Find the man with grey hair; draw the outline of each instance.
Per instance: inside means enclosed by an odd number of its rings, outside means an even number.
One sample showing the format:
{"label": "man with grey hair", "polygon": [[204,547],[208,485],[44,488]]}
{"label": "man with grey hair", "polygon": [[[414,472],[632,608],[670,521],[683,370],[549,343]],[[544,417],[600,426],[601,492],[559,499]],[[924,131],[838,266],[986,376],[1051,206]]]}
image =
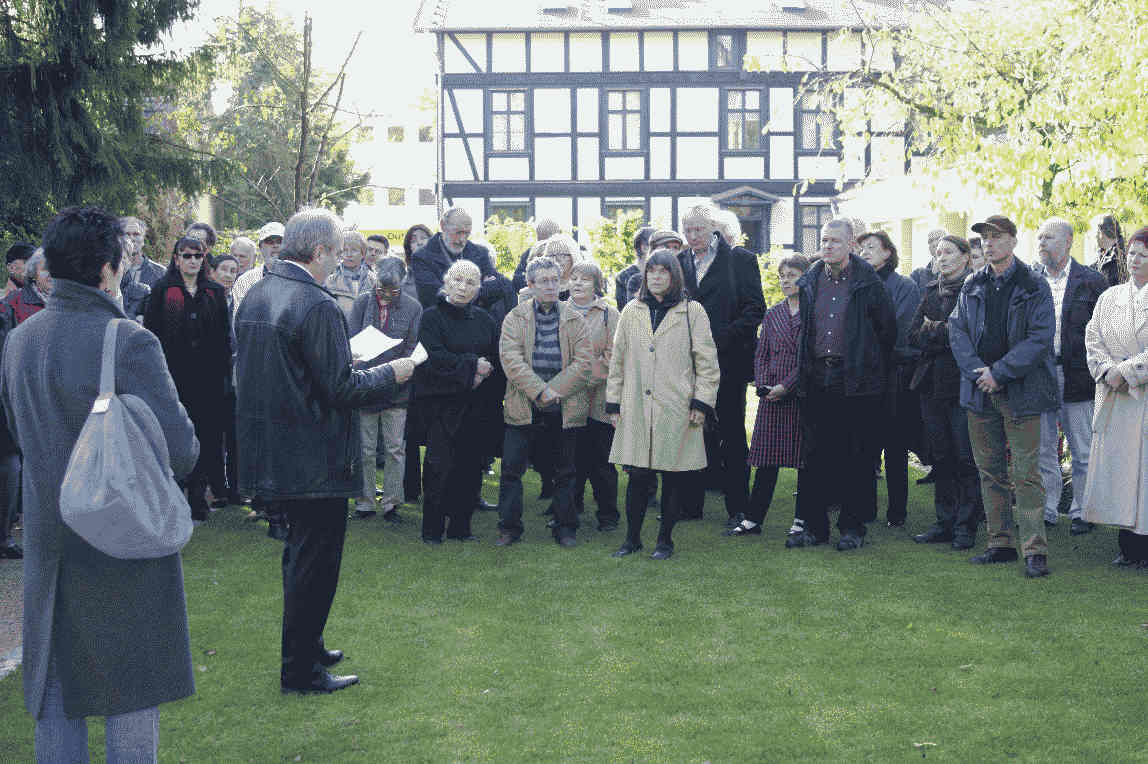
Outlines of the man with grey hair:
{"label": "man with grey hair", "polygon": [[415,363],[406,357],[364,370],[353,368],[346,319],[332,296],[321,285],[334,266],[342,245],[342,223],[336,215],[323,209],[307,209],[294,214],[286,226],[281,257],[265,266],[266,275],[247,294],[236,314],[238,413],[237,433],[241,451],[239,478],[241,491],[277,502],[288,518],[289,532],[282,559],[284,598],[282,640],[281,685],[282,692],[329,693],[359,682],[357,676],[335,677],[326,670],[344,658],[342,652],[325,648],[322,635],[337,586],[347,519],[347,499],[362,493],[361,435],[358,408],[388,401],[397,387],[411,378]]}
{"label": "man with grey hair", "polygon": [[[741,247],[733,246],[720,235],[716,209],[710,204],[700,204],[689,209],[683,216],[683,232],[688,248],[678,253],[687,293],[705,308],[716,347],[721,377],[716,400],[717,428],[705,432],[708,472],[713,485],[720,486],[724,493],[728,528],[739,525],[747,508],[749,490],[748,452],[745,425],[746,386],[754,377],[753,362],[756,349],[757,330],[766,311],[757,260],[753,254]],[[679,519],[699,518],[704,500],[704,481],[696,481],[681,499]]]}
{"label": "man with grey hair", "polygon": [[1082,501],[1088,472],[1095,390],[1095,381],[1089,372],[1085,342],[1085,330],[1100,295],[1109,285],[1102,274],[1073,260],[1070,254],[1073,238],[1073,227],[1067,220],[1054,217],[1045,221],[1036,234],[1040,264],[1033,269],[1044,277],[1052,292],[1055,324],[1053,348],[1058,390],[1059,408],[1041,414],[1040,469],[1045,493],[1044,520],[1047,527],[1057,524],[1063,481],[1058,451],[1059,430],[1064,432],[1072,458],[1072,480],[1073,496],[1069,513],[1071,535],[1080,535],[1090,532],[1094,526],[1083,519]]}
{"label": "man with grey hair", "polygon": [[149,259],[143,251],[145,242],[147,226],[140,218],[133,216],[126,216],[119,219],[125,235],[132,247],[129,259],[129,266],[124,278],[147,286],[150,292],[151,287],[162,278],[166,271],[165,267]]}
{"label": "man with grey hair", "polygon": [[[360,408],[363,475],[362,491],[356,499],[355,517],[366,519],[375,516],[377,454],[381,451],[383,458],[383,488],[379,503],[383,519],[396,524],[401,521],[397,507],[403,503],[403,477],[405,466],[405,426],[411,391],[409,382],[398,386],[386,402]],[[401,286],[407,272],[402,257],[385,255],[376,262],[374,287],[355,298],[348,320],[349,334],[353,336],[371,326],[390,338],[401,339],[400,344],[371,359],[358,359],[355,367],[365,369],[400,358],[408,358],[416,347],[423,308],[416,298],[403,292]]]}
{"label": "man with grey hair", "polygon": [[915,282],[922,294],[928,284],[937,277],[936,257],[937,249],[942,238],[949,234],[945,228],[938,228],[928,231],[927,240],[931,260],[926,266],[918,267],[911,272],[910,279]]}
{"label": "man with grey hair", "polygon": [[[561,232],[561,227],[557,221],[548,217],[542,217],[536,219],[533,225],[536,235],[536,242],[542,242]],[[512,283],[516,293],[522,290],[526,285],[525,273],[532,247],[527,247],[521,256],[512,278]]]}
{"label": "man with grey hair", "polygon": [[410,269],[417,288],[418,298],[424,309],[435,305],[441,288],[445,272],[453,262],[461,258],[469,260],[479,267],[483,282],[477,299],[481,302],[495,299],[501,290],[496,281],[496,272],[491,256],[487,249],[470,241],[473,223],[470,214],[462,207],[452,207],[445,211],[440,221],[440,232],[435,234],[424,247],[412,254]]}
{"label": "man with grey hair", "polygon": [[876,480],[873,468],[881,429],[882,402],[890,373],[889,362],[899,333],[893,301],[874,268],[854,253],[857,248],[851,221],[840,217],[825,224],[822,230],[818,261],[798,280],[800,329],[798,353],[799,365],[798,395],[805,399],[802,409],[806,472],[799,500],[806,530],[787,539],[786,547],[803,547],[826,543],[829,538],[828,507],[840,504],[838,551],[860,549],[867,531],[866,524],[876,518]]}
{"label": "man with grey hair", "polygon": [[254,265],[256,258],[257,249],[254,241],[245,236],[238,236],[232,242],[228,253],[236,258],[238,267],[237,272],[237,277],[249,271]]}

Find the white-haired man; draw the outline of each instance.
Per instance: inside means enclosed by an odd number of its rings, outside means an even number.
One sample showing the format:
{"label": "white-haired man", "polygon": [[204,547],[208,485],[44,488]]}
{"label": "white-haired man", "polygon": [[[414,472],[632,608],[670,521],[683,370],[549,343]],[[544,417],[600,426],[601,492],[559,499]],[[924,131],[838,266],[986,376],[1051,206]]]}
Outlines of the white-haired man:
{"label": "white-haired man", "polygon": [[[745,426],[746,386],[752,379],[757,330],[766,311],[756,256],[741,247],[731,247],[720,234],[716,207],[702,203],[687,210],[683,217],[683,232],[688,248],[678,253],[687,292],[706,309],[717,351],[721,377],[716,402],[717,429],[706,431],[707,459],[712,476],[720,483],[725,495],[728,527],[733,528],[743,519],[748,501],[749,468]],[[704,485],[699,481],[687,496],[681,497],[680,517],[699,516],[704,498]]]}
{"label": "white-haired man", "polygon": [[131,245],[129,264],[125,277],[132,281],[147,286],[149,290],[167,272],[165,267],[149,259],[144,252],[144,248],[147,226],[140,218],[132,216],[120,217],[121,224],[125,236]]}

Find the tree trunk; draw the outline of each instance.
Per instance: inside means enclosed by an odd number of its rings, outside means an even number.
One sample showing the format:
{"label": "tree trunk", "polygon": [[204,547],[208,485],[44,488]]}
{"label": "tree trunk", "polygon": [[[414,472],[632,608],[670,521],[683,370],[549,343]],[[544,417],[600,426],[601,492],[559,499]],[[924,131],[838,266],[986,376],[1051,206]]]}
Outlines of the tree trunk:
{"label": "tree trunk", "polygon": [[293,195],[294,210],[298,211],[305,203],[304,186],[304,169],[306,161],[306,148],[310,130],[308,94],[311,74],[312,40],[312,20],[308,12],[304,18],[303,43],[303,71],[299,99],[300,125],[299,148],[295,167]]}

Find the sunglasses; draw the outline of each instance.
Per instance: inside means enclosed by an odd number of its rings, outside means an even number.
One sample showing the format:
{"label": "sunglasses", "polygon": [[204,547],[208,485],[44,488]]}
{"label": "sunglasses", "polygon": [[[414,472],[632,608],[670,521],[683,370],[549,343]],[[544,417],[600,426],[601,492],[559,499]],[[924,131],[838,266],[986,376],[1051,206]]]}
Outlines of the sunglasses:
{"label": "sunglasses", "polygon": [[205,254],[200,252],[183,252],[179,255],[184,259],[203,259],[205,256]]}

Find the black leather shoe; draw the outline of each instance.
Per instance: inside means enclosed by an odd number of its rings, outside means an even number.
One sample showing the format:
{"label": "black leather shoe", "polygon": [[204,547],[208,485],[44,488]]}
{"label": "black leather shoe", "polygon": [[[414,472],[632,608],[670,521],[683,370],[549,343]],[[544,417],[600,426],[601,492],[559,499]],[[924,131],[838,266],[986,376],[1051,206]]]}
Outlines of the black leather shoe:
{"label": "black leather shoe", "polygon": [[1134,565],[1135,561],[1128,558],[1121,552],[1112,562],[1112,565],[1119,567],[1126,567]]}
{"label": "black leather shoe", "polygon": [[1034,578],[1047,576],[1051,573],[1047,566],[1047,562],[1046,555],[1030,555],[1025,558],[1025,577]]}
{"label": "black leather shoe", "polygon": [[319,664],[327,668],[332,667],[344,659],[344,653],[340,650],[324,650],[319,653],[317,660]]}
{"label": "black leather shoe", "polygon": [[816,546],[825,543],[817,539],[814,535],[807,531],[804,531],[800,533],[788,535],[785,544],[785,548],[800,548]]}
{"label": "black leather shoe", "polygon": [[940,528],[934,526],[929,528],[926,532],[914,536],[913,539],[916,543],[921,543],[925,544],[932,543],[941,543],[951,541],[953,536]]}
{"label": "black leather shoe", "polygon": [[1076,536],[1090,533],[1094,528],[1094,523],[1087,522],[1080,518],[1072,518],[1070,525],[1070,535]]}
{"label": "black leather shoe", "polygon": [[622,544],[619,549],[612,554],[612,557],[619,558],[627,556],[641,550],[643,548],[640,543],[636,544],[627,541]]}
{"label": "black leather shoe", "polygon": [[1018,557],[1017,551],[1014,548],[990,547],[984,553],[970,558],[970,563],[977,564],[1007,563],[1016,561]]}
{"label": "black leather shoe", "polygon": [[744,518],[744,513],[738,513],[735,515],[727,518],[725,525],[725,528],[730,529],[740,526],[741,522]]}
{"label": "black leather shoe", "polygon": [[346,688],[359,683],[359,679],[357,675],[338,676],[332,675],[324,670],[304,682],[298,682],[287,680],[281,680],[281,691],[285,694],[329,694]]}
{"label": "black leather shoe", "polygon": [[674,549],[673,544],[657,544],[654,551],[651,555],[651,559],[658,560],[663,560],[668,559],[672,556]]}
{"label": "black leather shoe", "polygon": [[900,519],[891,519],[887,520],[886,526],[890,528],[899,528],[904,526],[906,521],[903,517]]}
{"label": "black leather shoe", "polygon": [[853,533],[845,533],[839,540],[836,546],[837,551],[851,551],[861,548],[863,544],[863,537]]}
{"label": "black leather shoe", "polygon": [[498,510],[498,504],[491,504],[480,498],[477,503],[475,509],[480,512],[494,511]]}

